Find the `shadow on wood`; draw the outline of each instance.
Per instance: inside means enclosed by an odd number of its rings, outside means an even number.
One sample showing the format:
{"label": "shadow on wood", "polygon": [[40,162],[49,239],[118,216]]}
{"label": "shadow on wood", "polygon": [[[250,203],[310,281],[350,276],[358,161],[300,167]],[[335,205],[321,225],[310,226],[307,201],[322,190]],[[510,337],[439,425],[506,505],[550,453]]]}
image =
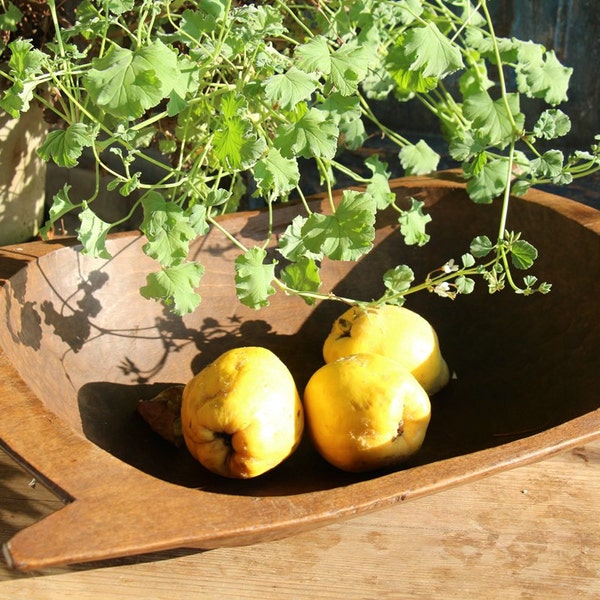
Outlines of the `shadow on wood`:
{"label": "shadow on wood", "polygon": [[[534,274],[553,283],[552,293],[525,298],[507,291],[491,297],[480,280],[474,293],[453,301],[425,293],[411,297],[408,306],[426,316],[438,331],[443,353],[457,377],[432,400],[432,421],[422,451],[399,471],[356,475],[343,473],[324,463],[306,439],[296,454],[270,473],[250,481],[228,481],[206,472],[183,448],[176,449],[151,432],[136,412],[137,402],[174,383],[183,383],[225,350],[240,345],[263,345],[278,354],[294,374],[300,390],[322,362],[321,346],[334,320],[345,307],[328,301],[311,308],[298,299],[275,295],[269,307],[257,312],[240,305],[235,296],[233,281],[234,248],[215,230],[192,251],[207,268],[201,289],[203,300],[197,312],[180,319],[138,294],[154,264],[140,252],[144,240],[133,234],[118,235],[109,242],[113,258],[106,262],[94,261],[71,247],[48,253],[14,273],[0,293],[0,308],[6,323],[0,334],[3,351],[0,438],[35,471],[76,502],[11,539],[8,554],[19,568],[99,559],[186,545],[207,548],[269,539],[429,493],[554,453],[600,435],[597,302],[600,292],[600,213],[582,205],[533,191],[527,200],[513,202],[509,227],[519,231],[541,252]],[[495,237],[500,206],[473,206],[460,185],[444,176],[437,178],[407,178],[396,182],[398,197],[424,199],[432,216],[430,244],[420,250],[403,245],[392,214],[379,223],[375,250],[356,265],[329,261],[323,267],[324,288],[366,300],[380,295],[384,270],[401,263],[412,265],[419,279],[451,258],[458,260],[476,234]],[[257,212],[226,216],[228,227],[250,244],[265,228],[265,216]],[[275,233],[280,233],[296,209],[289,205],[277,210]],[[188,528],[164,519],[164,511],[177,511],[191,520]],[[33,536],[61,530],[52,542],[31,548]],[[68,533],[61,529],[67,520],[73,524]]]}

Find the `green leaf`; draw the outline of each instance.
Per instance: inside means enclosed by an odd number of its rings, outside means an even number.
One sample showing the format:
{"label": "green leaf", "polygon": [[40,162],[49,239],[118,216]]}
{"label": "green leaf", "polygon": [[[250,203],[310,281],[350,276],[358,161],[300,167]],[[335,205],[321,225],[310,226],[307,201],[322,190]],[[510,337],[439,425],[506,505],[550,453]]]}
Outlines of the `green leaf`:
{"label": "green leaf", "polygon": [[263,138],[258,138],[254,132],[251,123],[239,117],[235,117],[226,120],[221,128],[215,131],[213,142],[215,155],[225,169],[244,170],[252,167],[267,147]]}
{"label": "green leaf", "polygon": [[467,170],[465,173],[469,178],[467,182],[467,191],[471,199],[477,203],[490,203],[497,197],[503,193],[509,180],[509,164],[507,160],[503,159],[494,159],[484,164],[474,175],[470,175]]}
{"label": "green leaf", "polygon": [[278,196],[284,196],[297,186],[300,179],[300,175],[298,163],[295,158],[285,158],[277,148],[271,148],[266,156],[257,162],[253,170],[254,177],[256,181],[259,192],[267,195],[272,193]]}
{"label": "green leaf", "polygon": [[84,78],[84,85],[92,100],[101,108],[110,114],[118,118],[133,119],[141,117],[145,111],[157,105],[161,100],[165,99],[176,86],[181,75],[178,68],[177,54],[158,39],[150,44],[135,50],[113,45],[103,57],[94,59],[92,63],[93,67]]}
{"label": "green leaf", "polygon": [[48,220],[40,230],[40,236],[46,240],[50,232],[53,228],[56,222],[66,214],[80,206],[74,204],[68,196],[72,186],[69,184],[64,184],[62,189],[57,192],[53,197],[52,205],[49,210]]}
{"label": "green leaf", "polygon": [[531,181],[524,179],[517,179],[512,182],[511,187],[511,192],[513,195],[521,197],[525,195],[532,185]]}
{"label": "green leaf", "polygon": [[201,204],[196,204],[187,211],[188,222],[197,236],[205,236],[209,231],[210,227],[207,220],[208,210],[206,206]]}
{"label": "green leaf", "polygon": [[[303,256],[296,262],[289,264],[280,274],[281,279],[285,285],[294,290],[311,293],[318,292],[321,282],[318,266],[313,259]],[[316,300],[309,296],[303,296],[306,303],[310,305],[314,304]]]}
{"label": "green leaf", "polygon": [[169,305],[173,304],[173,312],[178,315],[184,315],[193,312],[201,302],[201,297],[195,291],[204,273],[204,267],[196,262],[186,262],[170,267],[163,267],[160,271],[149,274],[146,278],[146,285],[139,289],[141,294],[144,298],[162,301]]}
{"label": "green leaf", "polygon": [[89,147],[93,144],[94,136],[90,128],[82,123],[75,123],[62,130],[62,129],[51,131],[46,137],[43,143],[38,149],[37,153],[43,160],[47,161],[51,159],[59,166],[68,168],[76,166],[78,163],[84,147]]}
{"label": "green leaf", "polygon": [[[486,141],[490,145],[505,146],[518,136],[524,124],[524,116],[520,111],[519,94],[507,94],[508,109],[503,99],[493,100],[487,91],[483,91],[465,98],[464,107],[464,115],[472,122],[473,126]],[[513,119],[518,130],[513,127]]]}
{"label": "green leaf", "polygon": [[361,147],[367,136],[364,124],[361,115],[360,99],[356,96],[344,96],[337,92],[326,95],[326,99],[317,105],[319,110],[326,112],[327,116],[339,127],[340,138],[345,146],[351,149],[356,149]]}
{"label": "green leaf", "polygon": [[180,29],[188,36],[182,36],[182,41],[188,45],[193,45],[194,41],[202,39],[205,34],[212,33],[215,28],[215,20],[223,17],[222,10],[214,14],[205,10],[195,10],[187,9],[181,14]]}
{"label": "green leaf", "polygon": [[407,31],[404,42],[406,53],[412,57],[411,70],[420,71],[424,78],[433,77],[440,79],[460,69],[464,66],[460,50],[458,46],[442,33],[433,21],[424,26],[413,27]]}
{"label": "green leaf", "polygon": [[19,23],[23,16],[23,14],[18,7],[13,4],[12,2],[8,2],[8,9],[6,9],[4,13],[0,14],[0,31],[16,31],[18,23]]}
{"label": "green leaf", "polygon": [[156,260],[163,266],[173,266],[182,262],[188,255],[190,241],[195,238],[196,233],[184,211],[179,205],[166,201],[160,193],[153,192],[146,195],[142,200],[144,216],[140,229],[146,236],[148,240],[142,249],[147,255]]}
{"label": "green leaf", "polygon": [[387,163],[381,161],[376,154],[369,157],[365,160],[365,164],[372,172],[372,176],[370,181],[367,186],[366,191],[375,199],[376,205],[378,210],[383,210],[395,201],[396,195],[390,190],[389,179],[390,175]]}
{"label": "green leaf", "polygon": [[359,84],[367,72],[370,60],[368,49],[359,45],[355,40],[342,44],[332,52],[326,39],[322,35],[317,35],[308,42],[297,47],[294,58],[298,68],[308,73],[314,73],[323,74],[328,82],[341,94],[345,96],[356,93]]}
{"label": "green leaf", "polygon": [[455,280],[456,289],[458,293],[463,294],[469,294],[473,292],[475,287],[475,282],[473,279],[463,276],[458,276]]}
{"label": "green leaf", "polygon": [[11,54],[8,63],[8,65],[15,79],[20,79],[32,77],[39,73],[44,59],[44,54],[36,48],[28,40],[17,39],[8,45]]}
{"label": "green leaf", "polygon": [[283,109],[293,108],[297,103],[307,99],[311,96],[316,89],[318,84],[317,79],[314,75],[304,72],[293,65],[287,72],[271,76],[264,82],[266,98],[274,104]]}
{"label": "green leaf", "polygon": [[460,131],[456,131],[453,136],[448,147],[450,155],[455,161],[466,161],[476,157],[482,156],[485,164],[486,161],[485,156],[486,140],[480,138],[479,132],[464,129]]}
{"label": "green leaf", "polygon": [[523,270],[530,268],[538,256],[538,252],[536,248],[528,242],[521,240],[517,240],[511,244],[509,249],[512,263],[516,268]]}
{"label": "green leaf", "polygon": [[571,128],[571,123],[570,119],[565,113],[558,109],[548,109],[542,113],[534,127],[533,132],[535,136],[543,139],[550,140],[558,138],[567,135]]}
{"label": "green leaf", "polygon": [[[423,0],[400,0],[385,8],[387,8],[396,12],[401,23],[409,25],[418,19],[423,12]],[[375,6],[379,5],[376,1]]]}
{"label": "green leaf", "polygon": [[120,15],[124,13],[133,9],[134,5],[134,0],[105,0],[105,5],[107,10],[114,15]]}
{"label": "green leaf", "polygon": [[418,142],[402,148],[399,154],[402,166],[406,170],[407,174],[414,175],[428,174],[437,169],[439,163],[440,157],[423,139]]}
{"label": "green leaf", "polygon": [[437,77],[427,77],[423,75],[424,66],[416,71],[413,66],[413,57],[407,54],[403,36],[387,53],[385,66],[392,78],[400,95],[409,97],[414,93],[426,93],[432,90],[437,86],[439,81]]}
{"label": "green leaf", "polygon": [[545,178],[547,177],[553,180],[561,177],[564,165],[564,155],[562,151],[558,150],[549,150],[539,157],[534,159],[530,163],[534,176],[541,178]]}
{"label": "green leaf", "polygon": [[235,269],[236,273],[235,277],[237,297],[245,305],[256,310],[269,304],[268,297],[274,294],[275,290],[272,283],[275,278],[275,272],[276,260],[269,264],[264,263],[267,253],[265,249],[258,247],[253,247],[235,259]]}
{"label": "green leaf", "polygon": [[553,50],[545,52],[544,46],[531,42],[519,44],[518,55],[518,64],[516,69],[518,90],[529,97],[542,98],[549,104],[556,105],[566,101],[570,78],[573,72],[572,68],[564,67],[557,58]]}
{"label": "green leaf", "polygon": [[409,289],[415,277],[412,269],[406,265],[399,265],[386,271],[383,276],[383,281],[385,286],[390,292],[397,293],[401,293]]}
{"label": "green leaf", "polygon": [[226,121],[235,118],[244,116],[245,112],[247,115],[248,106],[247,102],[243,95],[236,92],[230,92],[221,96],[221,101],[219,107],[220,112]]}
{"label": "green leaf", "polygon": [[401,232],[407,245],[417,245],[420,247],[424,245],[429,241],[430,237],[426,232],[426,224],[431,221],[431,216],[423,213],[422,209],[424,205],[424,202],[411,198],[411,207],[407,210],[403,210],[398,220],[400,224]]}
{"label": "green leaf", "polygon": [[470,245],[470,252],[474,257],[478,258],[482,258],[488,255],[495,247],[495,246],[487,236],[484,235],[475,237]]}
{"label": "green leaf", "polygon": [[308,73],[321,73],[328,76],[331,70],[330,49],[326,38],[321,35],[317,35],[308,42],[298,46],[295,51],[294,58],[297,67]]}
{"label": "green leaf", "polygon": [[30,108],[30,103],[34,96],[34,92],[38,85],[35,78],[41,71],[43,55],[40,50],[34,48],[30,42],[19,39],[10,43],[8,47],[11,53],[8,64],[11,77],[14,81],[13,85],[7,89],[0,102],[0,107],[14,118],[18,118],[21,112],[25,112]]}
{"label": "green leaf", "polygon": [[358,45],[355,41],[351,41],[342,45],[331,54],[331,65],[329,81],[342,95],[347,96],[355,93],[360,83],[367,73],[370,57],[367,49]]}
{"label": "green leaf", "polygon": [[204,199],[203,204],[208,207],[212,207],[221,206],[227,203],[230,199],[232,194],[231,191],[224,189],[220,188],[218,189],[213,189],[209,190]]}
{"label": "green leaf", "polygon": [[474,266],[475,262],[473,255],[469,253],[462,254],[461,261],[464,268],[469,268],[473,266]]}
{"label": "green leaf", "polygon": [[478,58],[475,52],[472,49],[469,54],[473,64],[463,73],[459,79],[459,88],[463,97],[467,97],[471,95],[493,87],[494,83],[488,76],[486,62]]}
{"label": "green leaf", "polygon": [[372,196],[364,192],[345,190],[339,205],[333,215],[328,215],[320,213],[312,213],[302,227],[302,237],[305,245],[308,250],[315,253],[322,253],[331,259],[352,261],[367,253],[371,249],[375,234],[374,224],[375,220],[376,205]]}
{"label": "green leaf", "polygon": [[287,259],[294,262],[298,262],[304,257],[318,261],[322,260],[323,256],[322,252],[312,252],[307,249],[304,242],[302,230],[308,218],[298,214],[290,223],[287,227],[284,233],[279,237],[278,250],[281,255]]}
{"label": "green leaf", "polygon": [[169,95],[169,101],[167,105],[167,113],[169,117],[173,117],[177,115],[183,111],[187,106],[187,102],[178,94],[176,90],[172,90]]}
{"label": "green leaf", "polygon": [[78,238],[83,246],[82,253],[87,254],[94,258],[110,259],[111,256],[106,247],[106,239],[112,225],[99,218],[84,202],[83,209],[78,216],[81,224],[78,230]]}
{"label": "green leaf", "polygon": [[320,157],[328,159],[332,159],[336,155],[339,131],[338,127],[332,120],[327,118],[327,113],[311,107],[297,122],[280,126],[275,137],[274,143],[284,157],[292,158],[296,155],[306,158]]}
{"label": "green leaf", "polygon": [[356,96],[344,96],[338,92],[333,92],[326,95],[322,101],[317,104],[318,109],[324,112],[329,116],[335,119],[336,124],[346,124],[361,118],[361,112],[360,99]]}

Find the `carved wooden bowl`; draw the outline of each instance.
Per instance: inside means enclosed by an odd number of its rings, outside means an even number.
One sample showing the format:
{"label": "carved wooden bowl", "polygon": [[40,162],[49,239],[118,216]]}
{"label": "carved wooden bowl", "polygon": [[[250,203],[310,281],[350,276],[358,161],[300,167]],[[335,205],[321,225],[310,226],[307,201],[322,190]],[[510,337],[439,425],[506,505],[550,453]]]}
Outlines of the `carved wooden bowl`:
{"label": "carved wooden bowl", "polygon": [[[0,331],[0,442],[5,449],[66,502],[63,508],[16,534],[4,547],[6,561],[18,569],[33,569],[183,547],[206,549],[265,541],[400,502],[408,501],[573,447],[600,436],[599,304],[600,292],[600,211],[542,192],[531,192],[525,200],[516,200],[511,207],[509,228],[519,231],[541,252],[534,273],[554,285],[551,294],[523,297],[507,291],[491,296],[480,281],[474,294],[453,301],[425,293],[415,295],[407,305],[427,317],[437,329],[445,357],[458,377],[432,400],[432,421],[422,451],[400,470],[354,475],[335,470],[320,458],[306,439],[292,457],[270,473],[249,481],[230,481],[209,473],[182,448],[175,448],[152,432],[136,411],[137,402],[175,383],[183,383],[224,350],[239,345],[264,345],[279,355],[293,371],[300,389],[322,363],[321,345],[334,319],[345,307],[326,301],[312,308],[298,300],[276,295],[268,308],[255,312],[240,305],[233,292],[233,247],[215,230],[194,250],[206,267],[200,309],[181,320],[155,303],[142,299],[137,291],[154,265],[139,250],[144,241],[136,234],[119,235],[109,240],[113,259],[107,262],[87,258],[63,241],[4,248],[0,259],[0,309],[5,325]],[[406,178],[394,182],[398,196],[424,199],[432,216],[432,241],[422,249],[406,248],[394,228],[394,216],[379,223],[376,249],[359,264],[327,263],[324,268],[324,288],[368,300],[381,292],[383,270],[402,262],[413,266],[418,278],[452,258],[459,259],[475,235],[496,236],[500,205],[476,206],[469,201],[462,185],[443,173],[435,178]],[[254,212],[227,216],[228,226],[249,240],[264,231],[264,215]],[[292,205],[276,210],[277,231],[281,231],[297,209]]]}

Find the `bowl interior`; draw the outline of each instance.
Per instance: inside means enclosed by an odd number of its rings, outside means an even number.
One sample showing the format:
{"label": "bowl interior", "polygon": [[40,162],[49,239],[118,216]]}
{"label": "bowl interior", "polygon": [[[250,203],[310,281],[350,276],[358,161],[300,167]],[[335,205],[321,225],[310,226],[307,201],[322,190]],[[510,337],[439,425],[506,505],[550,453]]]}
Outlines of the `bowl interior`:
{"label": "bowl interior", "polygon": [[[329,301],[310,308],[304,302],[277,294],[268,307],[257,312],[243,307],[234,296],[233,262],[236,252],[216,230],[192,250],[207,269],[201,284],[202,303],[196,313],[179,319],[159,304],[142,299],[138,291],[156,265],[140,252],[144,241],[134,234],[110,240],[111,261],[94,260],[69,247],[51,253],[17,272],[0,293],[0,307],[8,323],[0,334],[2,348],[36,396],[74,430],[114,456],[155,477],[178,485],[228,494],[277,495],[323,490],[382,474],[354,475],[339,472],[319,458],[306,437],[298,451],[275,470],[252,481],[230,481],[210,474],[182,448],[176,448],[155,435],[136,412],[136,403],[175,383],[183,383],[226,349],[242,345],[262,345],[276,352],[293,372],[300,390],[322,362],[321,347],[333,321],[346,307]],[[597,315],[600,280],[600,239],[598,234],[551,207],[537,202],[515,201],[508,224],[541,252],[533,273],[554,285],[551,294],[525,297],[506,291],[490,296],[483,280],[477,281],[475,292],[454,301],[423,292],[410,298],[407,306],[429,318],[438,332],[443,353],[457,378],[432,399],[432,419],[424,447],[404,468],[437,461],[507,443],[548,429],[599,407],[597,353],[600,337]],[[420,249],[404,246],[392,214],[379,222],[376,249],[358,264],[328,262],[324,267],[324,288],[334,288],[339,294],[369,299],[381,293],[384,270],[402,263],[410,264],[419,278],[453,258],[458,261],[476,234],[495,238],[500,206],[473,206],[462,189],[408,189],[397,193],[425,200],[432,218],[430,244]],[[250,243],[264,232],[265,216],[259,213],[230,215],[228,225]],[[289,206],[277,211],[277,233],[281,231],[295,209]]]}

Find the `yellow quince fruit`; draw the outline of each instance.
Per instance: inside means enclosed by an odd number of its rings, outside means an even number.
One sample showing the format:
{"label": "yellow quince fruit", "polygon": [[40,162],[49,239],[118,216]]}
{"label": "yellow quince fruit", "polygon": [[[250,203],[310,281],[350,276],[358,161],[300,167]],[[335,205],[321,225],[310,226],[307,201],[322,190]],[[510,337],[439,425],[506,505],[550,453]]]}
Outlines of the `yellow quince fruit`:
{"label": "yellow quince fruit", "polygon": [[183,389],[181,412],[183,437],[190,452],[203,466],[215,473],[231,478],[250,478],[263,474],[276,466],[289,456],[299,444],[304,426],[304,412],[294,379],[286,366],[276,355],[266,348],[250,346],[237,348],[227,351],[192,378]]}
{"label": "yellow quince fruit", "polygon": [[363,353],[343,357],[326,364],[314,373],[305,388],[304,401],[307,427],[314,445],[321,455],[331,464],[346,471],[359,472],[398,465],[417,452],[422,446],[430,420],[431,408],[428,395],[410,372],[394,360],[380,355]]}
{"label": "yellow quince fruit", "polygon": [[428,321],[417,313],[401,306],[387,304],[373,307],[353,307],[344,312],[335,322],[323,345],[323,355],[325,362],[331,362],[343,356],[362,353],[371,353],[385,356],[396,361],[408,369],[424,388],[429,395],[433,395],[448,383],[450,376],[448,366],[441,353],[438,337],[434,329]]}

